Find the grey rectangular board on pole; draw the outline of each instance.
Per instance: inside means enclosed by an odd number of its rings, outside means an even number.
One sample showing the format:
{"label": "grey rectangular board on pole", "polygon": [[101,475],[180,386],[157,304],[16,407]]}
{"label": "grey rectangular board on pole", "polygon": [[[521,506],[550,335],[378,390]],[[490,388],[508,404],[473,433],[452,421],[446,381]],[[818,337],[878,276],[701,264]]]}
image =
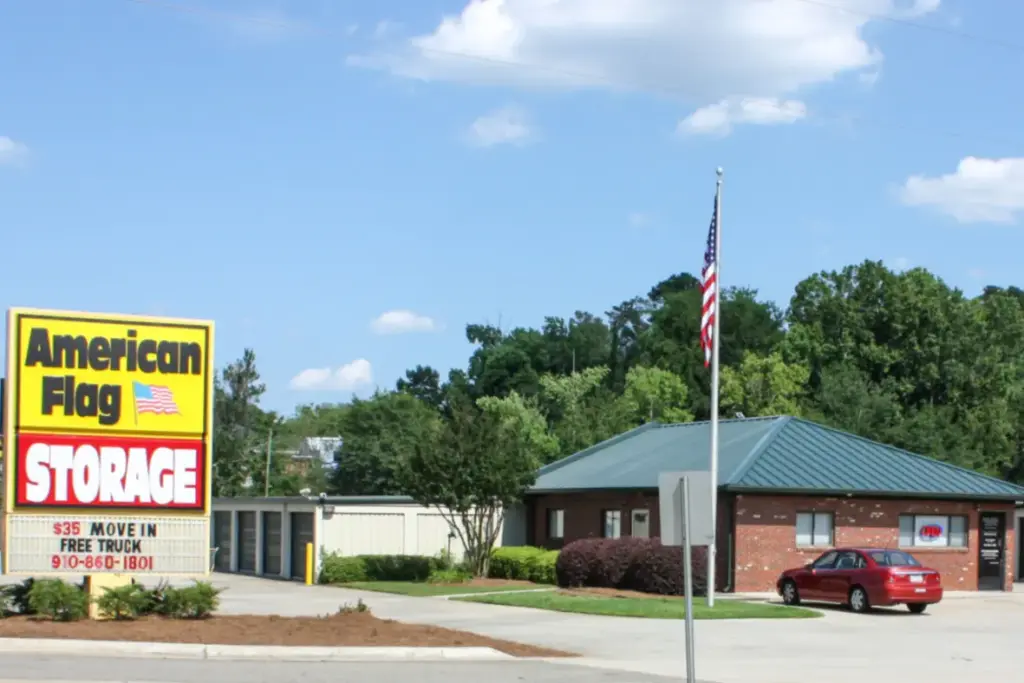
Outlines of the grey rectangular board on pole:
{"label": "grey rectangular board on pole", "polygon": [[688,477],[690,498],[689,502],[691,546],[707,546],[714,542],[711,509],[711,480],[709,471],[659,472],[659,492],[660,536],[663,545],[682,545],[682,522],[681,505],[683,493],[681,484],[683,477]]}

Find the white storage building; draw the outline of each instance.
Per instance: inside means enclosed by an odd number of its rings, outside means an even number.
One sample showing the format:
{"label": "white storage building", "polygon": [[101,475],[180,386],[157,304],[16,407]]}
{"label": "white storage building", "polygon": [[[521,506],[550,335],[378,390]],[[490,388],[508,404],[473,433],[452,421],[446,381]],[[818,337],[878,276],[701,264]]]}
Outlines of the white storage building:
{"label": "white storage building", "polygon": [[[318,575],[324,554],[336,553],[347,556],[372,554],[383,555],[397,554],[435,556],[443,550],[450,550],[456,560],[463,555],[462,545],[438,510],[420,505],[406,497],[396,496],[317,497],[292,497],[246,498],[214,498],[211,531],[215,571],[241,573],[304,580],[306,568],[305,544],[313,543],[314,576]],[[523,545],[526,538],[526,514],[521,505],[508,510],[496,545]]]}

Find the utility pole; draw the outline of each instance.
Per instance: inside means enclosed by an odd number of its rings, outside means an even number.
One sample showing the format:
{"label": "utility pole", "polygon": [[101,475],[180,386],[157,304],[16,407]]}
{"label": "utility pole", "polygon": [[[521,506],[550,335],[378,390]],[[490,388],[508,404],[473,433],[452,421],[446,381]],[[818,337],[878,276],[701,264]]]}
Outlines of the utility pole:
{"label": "utility pole", "polygon": [[272,429],[268,432],[268,436],[266,450],[266,463],[265,480],[264,497],[269,497],[271,468],[272,450],[273,432]]}

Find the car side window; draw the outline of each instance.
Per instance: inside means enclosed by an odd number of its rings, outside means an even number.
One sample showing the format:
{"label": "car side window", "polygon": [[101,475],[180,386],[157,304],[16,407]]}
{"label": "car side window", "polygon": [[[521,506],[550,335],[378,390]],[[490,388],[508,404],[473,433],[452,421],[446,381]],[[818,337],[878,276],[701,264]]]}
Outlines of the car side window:
{"label": "car side window", "polygon": [[819,558],[811,565],[815,569],[829,569],[834,567],[838,554],[836,551],[830,551]]}
{"label": "car side window", "polygon": [[859,563],[863,562],[858,553],[850,551],[845,551],[840,555],[836,564],[836,569],[841,570],[850,570],[859,568]]}
{"label": "car side window", "polygon": [[863,569],[867,568],[867,562],[864,556],[860,553],[856,553],[856,557],[855,568],[858,569]]}

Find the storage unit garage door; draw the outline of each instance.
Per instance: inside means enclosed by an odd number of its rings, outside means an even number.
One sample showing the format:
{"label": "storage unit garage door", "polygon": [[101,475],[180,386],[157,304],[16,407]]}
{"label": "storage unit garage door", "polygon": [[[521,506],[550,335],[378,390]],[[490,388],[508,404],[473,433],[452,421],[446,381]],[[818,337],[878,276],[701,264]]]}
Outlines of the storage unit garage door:
{"label": "storage unit garage door", "polygon": [[215,570],[226,572],[230,571],[232,541],[231,534],[231,524],[232,512],[214,512],[213,518],[214,530],[214,546],[218,549],[216,553],[214,562]]}
{"label": "storage unit garage door", "polygon": [[282,533],[282,512],[263,512],[263,539],[262,558],[263,574],[280,576],[282,568],[282,551],[281,547]]}
{"label": "storage unit garage door", "polygon": [[313,513],[304,513],[292,512],[290,516],[291,542],[291,578],[296,579],[304,579],[306,570],[306,543],[314,543],[314,520]]}
{"label": "storage unit garage door", "polygon": [[256,535],[256,511],[239,511],[237,522],[239,554],[238,559],[238,570],[242,572],[256,572],[256,554],[257,550]]}

